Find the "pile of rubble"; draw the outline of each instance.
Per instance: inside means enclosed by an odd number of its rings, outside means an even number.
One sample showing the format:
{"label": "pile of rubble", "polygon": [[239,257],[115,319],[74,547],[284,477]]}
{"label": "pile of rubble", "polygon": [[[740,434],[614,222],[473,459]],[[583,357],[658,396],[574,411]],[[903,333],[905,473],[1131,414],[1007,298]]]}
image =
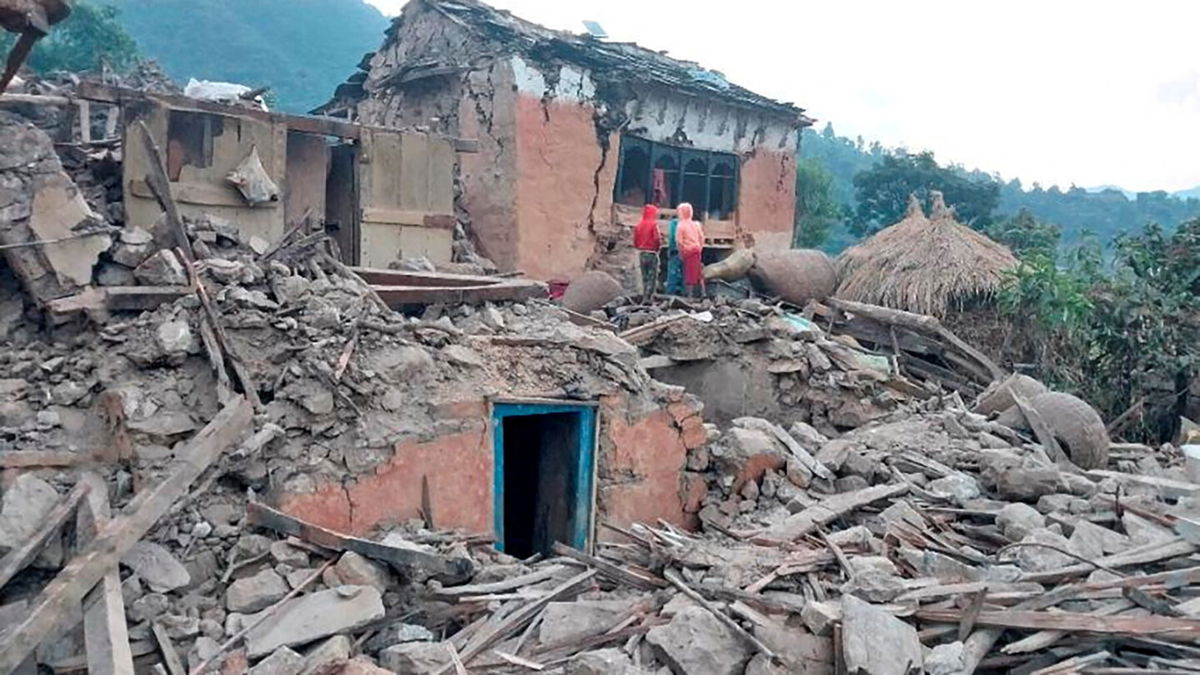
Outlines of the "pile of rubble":
{"label": "pile of rubble", "polygon": [[[72,259],[27,243],[57,238],[29,227],[34,197],[5,205],[19,266],[0,264],[0,672],[130,671],[282,674],[498,672],[723,674],[805,672],[893,673],[1197,671],[1200,489],[1177,448],[1114,444],[1076,404],[1020,378],[996,377],[993,366],[931,319],[836,301],[804,310],[755,298],[582,303],[583,314],[542,301],[429,305],[400,314],[333,255],[326,235],[291,232],[277,243],[244,236],[236,225],[202,218],[148,234],[98,206],[111,197],[114,156],[97,155],[94,144],[80,161],[97,179],[82,192],[103,217],[63,236],[99,251],[98,283],[142,289],[136,294],[97,294],[91,266],[71,278]],[[495,550],[491,535],[440,530],[429,503],[416,521],[380,525],[364,536],[351,517],[342,529],[269,506],[278,496],[344,492],[349,512],[376,506],[350,498],[350,482],[383,471],[408,442],[480,430],[480,420],[448,413],[463,402],[548,394],[557,402],[624,397],[630,410],[661,410],[685,449],[679,456],[680,523],[598,521],[591,553],[560,545],[523,561]],[[0,179],[15,195],[72,195],[61,207],[82,211],[45,136],[18,117],[2,115],[1,155],[26,159],[0,167]],[[610,455],[657,456],[668,451],[653,445],[599,449],[598,482],[631,479]],[[891,342],[891,354],[864,348]]]}

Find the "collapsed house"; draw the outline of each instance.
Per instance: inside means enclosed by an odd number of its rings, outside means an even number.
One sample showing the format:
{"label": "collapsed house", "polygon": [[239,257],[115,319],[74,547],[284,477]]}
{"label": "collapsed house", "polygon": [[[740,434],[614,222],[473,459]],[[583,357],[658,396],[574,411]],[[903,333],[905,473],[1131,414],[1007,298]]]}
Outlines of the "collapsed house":
{"label": "collapsed house", "polygon": [[470,231],[481,252],[505,271],[520,270],[535,279],[572,278],[587,269],[604,268],[633,289],[630,231],[645,203],[657,203],[665,220],[679,202],[691,202],[703,223],[712,257],[748,238],[766,247],[790,247],[794,218],[795,163],[801,130],[812,123],[798,107],[769,99],[728,82],[720,73],[628,43],[616,43],[549,30],[475,1],[422,0],[408,3],[387,34],[384,44],[319,112],[386,127],[420,127],[448,135],[479,139],[479,153],[460,156],[463,205],[470,219]]}
{"label": "collapsed house", "polygon": [[[219,673],[360,675],[501,672],[660,674],[1072,672],[1104,667],[1120,672],[1197,670],[1200,469],[1179,450],[1110,442],[1103,421],[1083,402],[1005,372],[930,316],[836,298],[799,307],[766,296],[634,304],[618,296],[585,316],[550,303],[544,285],[516,278],[354,267],[341,230],[287,206],[308,167],[302,151],[269,156],[250,139],[310,134],[330,148],[374,131],[345,122],[261,113],[156,94],[87,85],[78,96],[44,91],[0,99],[24,114],[0,113],[0,413],[0,672]],[[252,154],[270,181],[229,179]],[[417,131],[428,142],[457,147],[449,136]],[[361,193],[325,192],[327,202]]]}

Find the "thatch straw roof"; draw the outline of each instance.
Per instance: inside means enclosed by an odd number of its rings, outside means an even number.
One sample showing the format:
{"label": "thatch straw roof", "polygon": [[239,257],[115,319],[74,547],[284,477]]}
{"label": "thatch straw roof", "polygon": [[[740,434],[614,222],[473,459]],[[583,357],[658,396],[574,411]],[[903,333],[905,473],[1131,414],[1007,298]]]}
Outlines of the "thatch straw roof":
{"label": "thatch straw roof", "polygon": [[837,260],[841,281],[836,295],[842,298],[941,317],[953,307],[960,307],[973,300],[992,296],[1003,282],[1003,272],[1017,265],[1017,259],[1007,247],[956,221],[953,210],[947,207],[940,192],[932,192],[933,208],[929,218],[924,214],[915,196],[911,197],[905,218],[845,252]]}

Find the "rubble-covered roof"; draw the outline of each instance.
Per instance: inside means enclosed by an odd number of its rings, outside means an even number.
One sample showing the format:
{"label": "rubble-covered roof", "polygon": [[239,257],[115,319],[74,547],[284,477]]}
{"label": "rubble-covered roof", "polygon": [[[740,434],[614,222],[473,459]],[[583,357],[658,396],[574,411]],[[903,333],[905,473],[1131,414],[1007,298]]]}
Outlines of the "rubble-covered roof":
{"label": "rubble-covered roof", "polygon": [[[434,9],[456,24],[504,46],[506,50],[537,60],[555,59],[581,65],[614,81],[647,83],[671,87],[740,104],[768,110],[795,120],[798,124],[806,126],[812,123],[802,109],[791,103],[778,101],[729,82],[722,73],[702,67],[699,63],[672,58],[664,52],[655,51],[630,42],[603,41],[586,34],[574,34],[547,28],[476,0],[416,0]],[[356,74],[334,94],[339,98],[362,88],[362,74]],[[404,19],[403,14],[389,33],[389,40],[395,38],[395,29]]]}
{"label": "rubble-covered roof", "polygon": [[514,50],[535,57],[556,57],[627,79],[684,88],[704,94],[732,100],[789,114],[803,119],[803,109],[761,95],[729,82],[720,72],[704,68],[697,63],[676,59],[659,52],[629,42],[606,42],[585,34],[579,35],[550,29],[497,9],[477,0],[422,0],[450,18],[512,46]]}

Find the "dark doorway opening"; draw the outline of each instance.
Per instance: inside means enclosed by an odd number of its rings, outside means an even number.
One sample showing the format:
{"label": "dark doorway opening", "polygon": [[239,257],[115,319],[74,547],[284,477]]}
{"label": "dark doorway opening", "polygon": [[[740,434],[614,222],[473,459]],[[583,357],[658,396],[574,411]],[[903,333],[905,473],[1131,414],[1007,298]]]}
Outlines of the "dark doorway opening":
{"label": "dark doorway opening", "polygon": [[506,553],[522,559],[538,553],[548,554],[556,541],[578,548],[586,546],[590,523],[592,480],[593,409],[562,406],[535,406],[505,405],[496,408],[496,517],[498,546]]}

